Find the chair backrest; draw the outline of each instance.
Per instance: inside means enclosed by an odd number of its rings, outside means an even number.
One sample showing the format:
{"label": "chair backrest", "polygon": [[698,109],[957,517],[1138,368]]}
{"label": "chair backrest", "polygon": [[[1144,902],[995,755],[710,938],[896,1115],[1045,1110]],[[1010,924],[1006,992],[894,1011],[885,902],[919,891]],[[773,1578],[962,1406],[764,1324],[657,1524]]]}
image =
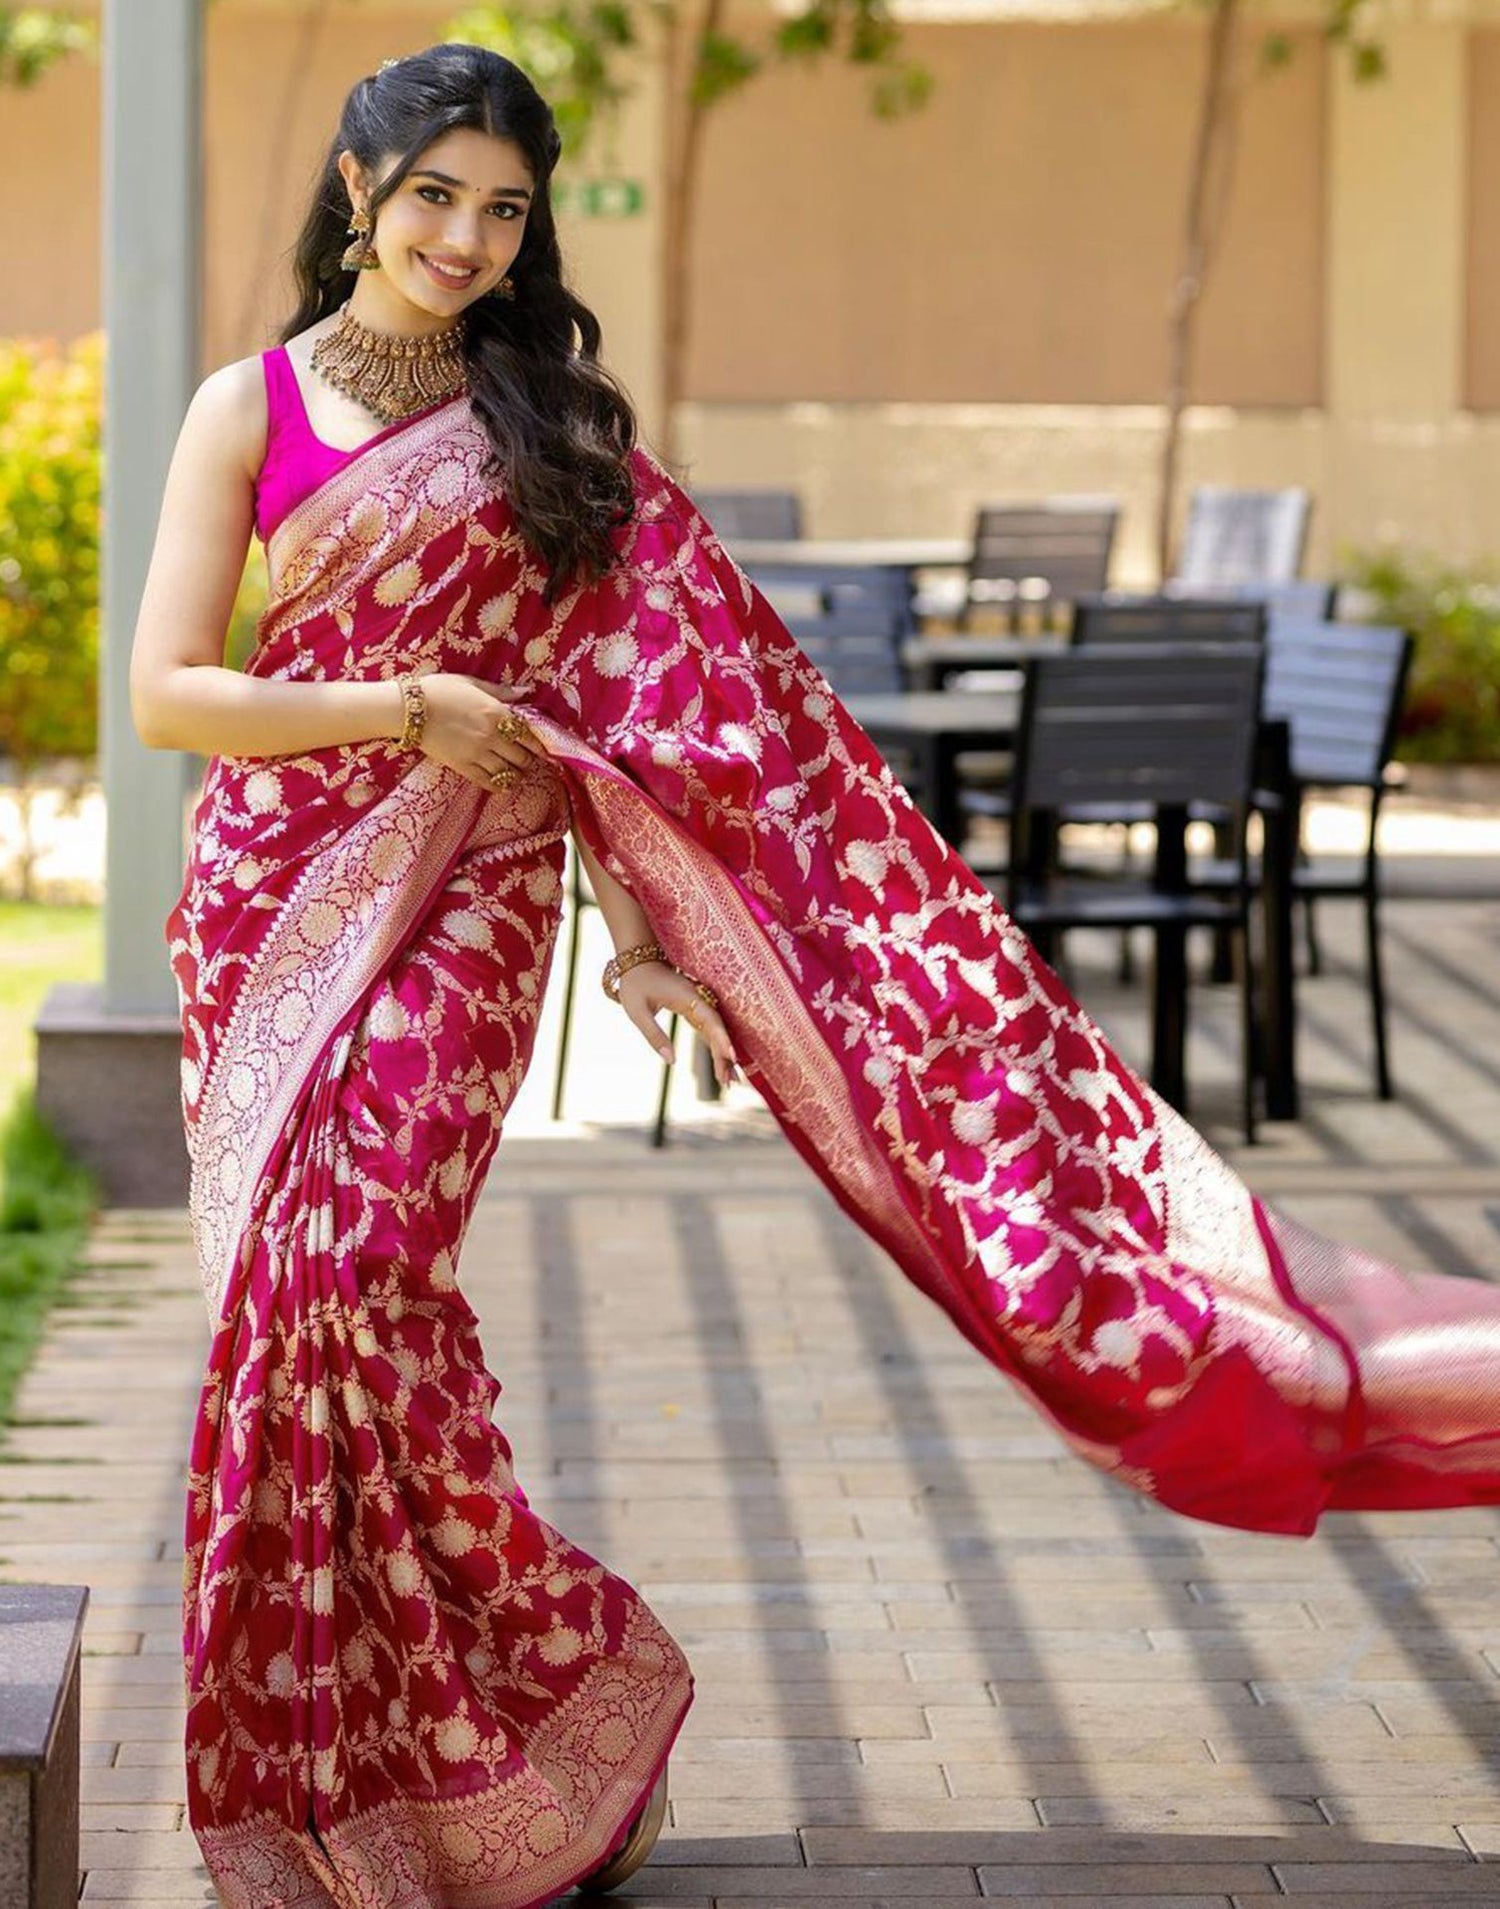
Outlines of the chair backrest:
{"label": "chair backrest", "polygon": [[1165,595],[1206,600],[1254,601],[1264,605],[1269,621],[1284,616],[1309,621],[1333,621],[1341,585],[1336,581],[1297,578],[1284,582],[1228,585],[1214,587],[1201,583],[1191,587],[1179,580],[1170,580],[1164,587]]}
{"label": "chair backrest", "polygon": [[1016,811],[1053,810],[1081,804],[1180,805],[1202,802],[1237,809],[1249,802],[1265,654],[1261,644],[1107,646],[1035,656],[1028,665],[1016,746],[1014,797]]}
{"label": "chair backrest", "polygon": [[1268,617],[1260,601],[1218,597],[1207,599],[1162,595],[1140,596],[1113,595],[1083,598],[1074,605],[1071,641],[1075,647],[1086,648],[1123,644],[1132,646],[1177,643],[1253,643],[1263,641]]}
{"label": "chair backrest", "polygon": [[1186,587],[1281,583],[1297,578],[1301,571],[1311,513],[1311,495],[1298,486],[1268,491],[1240,490],[1218,486],[1199,486],[1194,489],[1174,578]]}
{"label": "chair backrest", "polygon": [[1276,619],[1268,633],[1264,712],[1289,723],[1291,772],[1299,781],[1330,786],[1365,786],[1378,791],[1395,742],[1413,645],[1409,632],[1396,627]]}
{"label": "chair backrest", "polygon": [[969,595],[972,602],[1044,601],[1050,598],[1071,602],[1080,595],[1104,590],[1121,507],[1115,497],[1055,497],[1030,505],[980,507],[976,515],[973,550],[969,570]]}
{"label": "chair backrest", "polygon": [[912,616],[910,572],[898,566],[808,565],[766,565],[753,562],[745,566],[746,573],[783,616],[852,615],[867,613],[899,618],[904,629],[910,626]]}
{"label": "chair backrest", "polygon": [[904,686],[900,649],[905,632],[903,623],[888,609],[868,605],[822,616],[784,616],[785,627],[840,697],[899,692]]}
{"label": "chair backrest", "polygon": [[772,489],[716,489],[695,492],[693,501],[722,539],[758,539],[782,541],[800,539],[803,535],[800,497],[793,491]]}

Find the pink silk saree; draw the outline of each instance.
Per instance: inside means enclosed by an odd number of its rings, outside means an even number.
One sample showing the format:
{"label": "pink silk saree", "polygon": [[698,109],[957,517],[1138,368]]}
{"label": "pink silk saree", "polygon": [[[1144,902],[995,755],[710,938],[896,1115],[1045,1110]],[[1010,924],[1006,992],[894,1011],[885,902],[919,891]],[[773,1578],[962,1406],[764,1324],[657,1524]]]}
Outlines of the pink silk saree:
{"label": "pink silk saree", "polygon": [[456,1275],[463,1235],[532,1043],[560,908],[563,840],[570,821],[641,902],[674,959],[717,989],[748,1076],[838,1201],[1087,1460],[1181,1513],[1258,1530],[1309,1533],[1325,1508],[1457,1506],[1500,1499],[1500,1292],[1477,1282],[1404,1274],[1275,1215],[1123,1063],[958,857],[941,842],[681,491],[638,452],[638,510],[610,575],[551,604],[489,471],[489,444],[461,399],[380,440],[292,513],[271,540],[272,595],[250,673],[291,680],[453,669],[515,688],[550,760],[501,796],[386,743],[210,765],[169,943],[182,1001],[193,1224],[214,1333],[190,1466],[185,1607],[190,1817],[226,1904],[514,1909],[558,1895],[617,1846],[666,1757],[691,1696],[683,1657],[639,1597],[530,1510],[492,1416],[497,1394]]}

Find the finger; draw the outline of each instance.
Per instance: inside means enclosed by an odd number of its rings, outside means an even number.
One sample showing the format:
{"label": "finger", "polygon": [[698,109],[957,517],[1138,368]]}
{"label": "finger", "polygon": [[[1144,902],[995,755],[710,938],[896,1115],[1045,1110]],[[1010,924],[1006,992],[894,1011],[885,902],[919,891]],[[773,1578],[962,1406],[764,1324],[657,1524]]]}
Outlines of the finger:
{"label": "finger", "polygon": [[503,727],[496,727],[497,746],[503,749],[519,750],[524,754],[528,763],[546,756],[546,750],[538,737],[518,718],[502,718]]}
{"label": "finger", "polygon": [[666,1061],[672,1061],[675,1057],[671,1041],[650,1010],[643,1005],[625,1004],[629,1018],[656,1052]]}
{"label": "finger", "polygon": [[732,1043],[726,1031],[722,1029],[709,1041],[716,1075],[721,1085],[728,1085],[740,1077],[740,1071]]}
{"label": "finger", "polygon": [[685,1016],[709,1048],[716,1077],[722,1085],[726,1085],[741,1076],[732,1040],[720,1015],[697,998],[685,1012]]}

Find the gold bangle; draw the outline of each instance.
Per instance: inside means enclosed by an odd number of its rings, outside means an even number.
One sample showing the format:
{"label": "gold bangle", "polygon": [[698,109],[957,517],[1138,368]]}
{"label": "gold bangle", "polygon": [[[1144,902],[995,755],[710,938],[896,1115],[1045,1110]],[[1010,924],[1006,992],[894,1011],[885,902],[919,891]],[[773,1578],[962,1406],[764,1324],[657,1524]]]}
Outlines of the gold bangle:
{"label": "gold bangle", "polygon": [[612,1002],[618,1003],[620,999],[620,981],[632,968],[657,960],[671,966],[665,951],[657,941],[653,940],[618,952],[607,962],[601,977],[601,984],[606,995]]}
{"label": "gold bangle", "polygon": [[426,719],[425,694],[419,676],[408,674],[398,679],[402,697],[404,720],[398,746],[412,750],[419,749]]}

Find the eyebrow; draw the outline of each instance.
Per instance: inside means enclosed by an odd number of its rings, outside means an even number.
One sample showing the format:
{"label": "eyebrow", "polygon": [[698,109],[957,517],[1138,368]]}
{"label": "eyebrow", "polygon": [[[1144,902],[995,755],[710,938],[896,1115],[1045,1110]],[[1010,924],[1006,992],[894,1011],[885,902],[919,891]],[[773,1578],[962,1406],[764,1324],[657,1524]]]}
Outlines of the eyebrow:
{"label": "eyebrow", "polygon": [[[452,188],[467,189],[467,182],[433,169],[419,169],[408,175],[414,179],[430,179]],[[496,188],[489,196],[493,198],[518,198],[529,202],[532,196],[531,189],[517,186]]]}

